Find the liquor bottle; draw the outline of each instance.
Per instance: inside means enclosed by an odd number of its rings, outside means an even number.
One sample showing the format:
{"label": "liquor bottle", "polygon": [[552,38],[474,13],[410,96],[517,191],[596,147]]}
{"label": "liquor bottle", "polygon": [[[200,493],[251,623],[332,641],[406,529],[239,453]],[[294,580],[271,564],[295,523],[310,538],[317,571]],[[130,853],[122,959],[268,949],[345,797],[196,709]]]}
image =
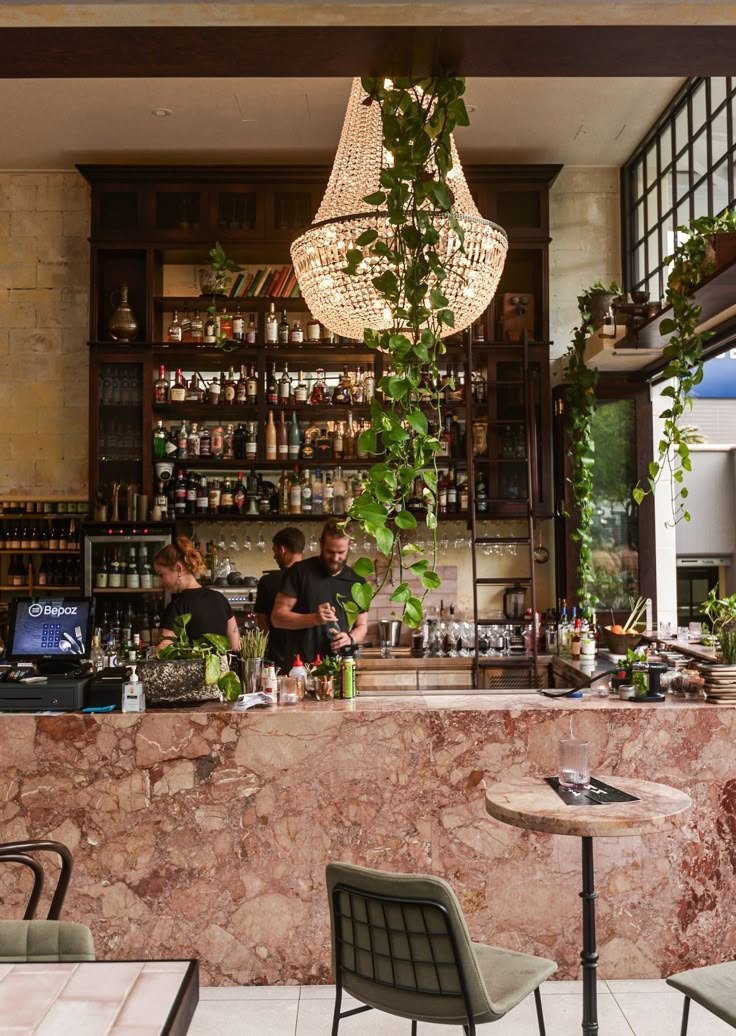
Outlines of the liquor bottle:
{"label": "liquor bottle", "polygon": [[215,316],[217,332],[217,336],[226,339],[232,339],[233,325],[232,316],[226,310],[224,306],[221,311]]}
{"label": "liquor bottle", "polygon": [[162,364],[159,368],[159,374],[158,378],[154,383],[154,404],[166,404],[169,400],[169,388],[168,381],[166,377],[166,367]]}
{"label": "liquor bottle", "polygon": [[244,319],[241,311],[239,307],[237,307],[232,319],[232,336],[234,340],[240,341],[244,341]]}
{"label": "liquor bottle", "polygon": [[91,667],[93,672],[98,672],[102,670],[106,667],[106,656],[101,644],[101,632],[98,628],[92,638],[92,644],[90,652],[90,659]]}
{"label": "liquor bottle", "polygon": [[143,589],[151,589],[153,586],[153,573],[148,553],[148,548],[144,545],[139,545],[138,552],[138,569],[140,581],[140,587]]}
{"label": "liquor bottle", "polygon": [[258,431],[256,422],[246,422],[245,449],[245,458],[254,462],[258,452]]}
{"label": "liquor bottle", "polygon": [[117,547],[113,551],[112,561],[110,563],[108,578],[108,588],[120,588],[122,585],[122,576],[121,563],[119,557]]}
{"label": "liquor bottle", "polygon": [[290,336],[290,327],[286,311],[285,308],[282,312],[282,317],[277,329],[278,339],[278,344],[283,345],[288,345]]}
{"label": "liquor bottle", "polygon": [[210,405],[218,405],[220,401],[221,388],[218,376],[214,376],[211,380],[207,388],[207,403]]}
{"label": "liquor bottle", "polygon": [[257,336],[257,329],[254,317],[254,314],[250,314],[248,325],[245,334],[245,338],[246,344],[252,345],[256,344]]}
{"label": "liquor bottle", "polygon": [[292,324],[289,335],[289,342],[292,344],[302,344],[304,340],[304,334],[301,322],[297,319]]}
{"label": "liquor bottle", "polygon": [[304,470],[302,474],[301,508],[303,514],[312,514],[312,489],[311,474],[309,470]]}
{"label": "liquor bottle", "polygon": [[174,491],[175,513],[176,517],[183,517],[186,512],[186,478],[183,469],[178,469],[174,483]]}
{"label": "liquor bottle", "polygon": [[292,414],[292,419],[288,431],[288,456],[289,460],[298,460],[301,443],[301,433],[297,419],[296,410]]}
{"label": "liquor bottle", "polygon": [[[58,543],[59,550],[64,550],[68,549],[68,523],[62,520],[59,524],[59,545]],[[24,546],[23,538],[28,543],[28,533],[24,531],[21,547]]]}
{"label": "liquor bottle", "polygon": [[181,342],[183,337],[182,326],[179,320],[178,311],[174,310],[173,317],[171,322],[169,325],[167,335],[168,341],[173,342]]}
{"label": "liquor bottle", "polygon": [[437,507],[438,513],[443,515],[447,513],[448,507],[448,478],[446,472],[442,471],[439,476],[437,483]]}
{"label": "liquor bottle", "polygon": [[248,400],[247,391],[248,380],[246,374],[245,365],[241,364],[240,371],[240,376],[235,387],[235,395],[234,402],[239,405],[245,404]]}
{"label": "liquor bottle", "polygon": [[153,432],[153,455],[154,459],[163,459],[166,454],[166,443],[168,436],[162,420],[158,420],[157,425]]}
{"label": "liquor bottle", "polygon": [[301,514],[302,490],[298,466],[295,466],[291,476],[289,490],[289,514]]}
{"label": "liquor bottle", "polygon": [[318,320],[311,315],[310,318],[307,322],[306,329],[306,341],[312,343],[316,343],[320,342],[321,334],[320,324]]}
{"label": "liquor bottle", "polygon": [[366,369],[363,379],[363,400],[364,404],[369,404],[375,396],[375,377],[373,365],[369,365]]}
{"label": "liquor bottle", "polygon": [[450,433],[450,416],[445,416],[444,428],[441,431],[438,426],[436,433],[440,443],[440,448],[435,456],[448,458],[451,456]]}
{"label": "liquor bottle", "polygon": [[285,421],[284,411],[280,411],[280,420],[277,432],[277,456],[280,461],[288,461],[289,451],[288,430]]}
{"label": "liquor bottle", "polygon": [[469,507],[469,487],[467,479],[464,475],[462,479],[458,484],[458,510],[464,513],[468,511]]}
{"label": "liquor bottle", "polygon": [[279,492],[278,511],[283,514],[289,514],[290,492],[290,479],[287,472],[283,471],[280,478],[279,487]]}
{"label": "liquor bottle", "polygon": [[333,513],[336,515],[344,515],[346,512],[345,500],[346,494],[346,486],[341,469],[338,465],[335,473],[333,485]]}
{"label": "liquor bottle", "polygon": [[347,365],[344,365],[342,378],[339,383],[333,391],[332,402],[336,405],[350,405],[351,401],[351,393],[353,385],[352,379],[348,371]]}
{"label": "liquor bottle", "polygon": [[204,323],[197,307],[195,307],[193,315],[191,319],[190,332],[191,341],[202,344],[204,337]]}
{"label": "liquor bottle", "polygon": [[308,394],[307,385],[304,379],[303,371],[298,371],[298,380],[293,392],[294,404],[307,404]]}
{"label": "liquor bottle", "polygon": [[279,338],[279,329],[273,302],[269,303],[269,310],[265,318],[264,339],[266,345],[273,345],[278,344]]}
{"label": "liquor bottle", "polygon": [[140,578],[137,565],[136,552],[135,547],[131,545],[129,549],[128,561],[126,570],[125,583],[126,588],[131,589],[140,589]]}
{"label": "liquor bottle", "polygon": [[317,368],[316,373],[316,378],[309,396],[309,403],[315,405],[324,405],[329,404],[331,400],[325,381],[325,371],[321,368]]}
{"label": "liquor bottle", "polygon": [[356,450],[355,429],[353,423],[353,417],[352,413],[348,413],[348,420],[347,427],[343,436],[343,459],[350,460],[354,459]]}
{"label": "liquor bottle", "polygon": [[234,458],[234,441],[235,427],[233,423],[229,423],[226,427],[223,442],[223,459],[229,460]]}
{"label": "liquor bottle", "polygon": [[199,490],[199,482],[196,472],[190,471],[187,476],[186,497],[186,515],[195,515],[197,498]]}
{"label": "liquor bottle", "polygon": [[207,479],[204,475],[200,477],[196,501],[196,515],[200,517],[207,515],[209,506],[209,495]]}
{"label": "liquor bottle", "polygon": [[312,483],[312,514],[323,514],[323,503],[324,499],[323,492],[323,485],[321,469],[316,467],[314,474],[314,479]]}
{"label": "liquor bottle", "polygon": [[228,474],[223,481],[221,489],[221,493],[219,507],[219,513],[224,514],[229,514],[233,513],[234,497],[232,480]]}
{"label": "liquor bottle", "polygon": [[235,404],[236,385],[233,366],[230,365],[227,376],[223,379],[221,387],[221,396],[222,402],[228,405]]}
{"label": "liquor bottle", "polygon": [[177,442],[176,459],[187,459],[188,455],[188,431],[186,421],[187,420],[183,419],[180,427],[177,432]]}
{"label": "liquor bottle", "polygon": [[200,456],[204,458],[207,457],[211,457],[211,433],[207,425],[203,425],[200,432]]}
{"label": "liquor bottle", "polygon": [[447,489],[447,509],[448,513],[456,513],[458,509],[458,502],[457,485],[455,477],[454,469],[450,468],[448,476]]}
{"label": "liquor bottle", "polygon": [[193,422],[187,437],[187,454],[189,458],[197,458],[200,454],[200,437],[197,422]]}
{"label": "liquor bottle", "polygon": [[265,456],[267,461],[272,461],[277,459],[278,452],[277,449],[277,432],[273,417],[273,412],[271,409],[268,414],[268,418],[265,435]]}
{"label": "liquor bottle", "polygon": [[356,370],[356,375],[351,390],[351,400],[354,405],[359,405],[363,403],[364,399],[364,388],[363,381],[364,377],[362,367],[358,366]]}
{"label": "liquor bottle", "polygon": [[211,457],[220,459],[223,457],[224,449],[224,427],[219,424],[213,427],[211,435]]}
{"label": "liquor bottle", "polygon": [[194,372],[187,386],[185,398],[185,402],[192,403],[201,403],[204,399],[204,390],[200,383],[200,377],[198,373]]}
{"label": "liquor bottle", "polygon": [[204,331],[203,342],[206,344],[215,344],[217,333],[215,319],[213,313],[208,313],[204,325]]}
{"label": "liquor bottle", "polygon": [[180,320],[182,336],[182,341],[191,341],[191,316],[189,310],[183,312],[182,316]]}
{"label": "liquor bottle", "polygon": [[95,588],[104,589],[108,587],[109,579],[109,557],[108,552],[104,550],[101,555],[97,564],[95,575]]}
{"label": "liquor bottle", "polygon": [[284,362],[284,370],[280,380],[279,381],[279,405],[288,405],[291,400],[291,379],[288,370],[288,364]]}
{"label": "liquor bottle", "polygon": [[462,427],[457,415],[453,414],[450,421],[450,428],[449,432],[450,442],[450,456],[454,459],[459,459],[464,457],[465,453],[462,430]]}
{"label": "liquor bottle", "polygon": [[162,480],[157,480],[156,493],[154,499],[154,503],[153,516],[154,520],[162,520],[167,511],[167,500],[165,484]]}
{"label": "liquor bottle", "polygon": [[239,471],[236,483],[233,488],[233,513],[242,514],[244,510],[246,501],[246,492],[243,480],[243,472]]}
{"label": "liquor bottle", "polygon": [[332,474],[329,470],[325,475],[323,490],[323,512],[327,514],[334,514],[334,487],[332,479]]}
{"label": "liquor bottle", "polygon": [[246,386],[246,402],[251,405],[256,405],[258,400],[258,379],[254,364],[251,364]]}
{"label": "liquor bottle", "polygon": [[217,479],[214,479],[209,487],[208,500],[208,509],[210,514],[213,515],[219,513],[219,510],[221,498],[221,489],[220,484]]}
{"label": "liquor bottle", "polygon": [[479,515],[487,513],[488,509],[487,487],[483,473],[479,471],[476,487],[476,510]]}
{"label": "liquor bottle", "polygon": [[278,405],[279,398],[278,391],[278,383],[276,378],[275,363],[270,366],[267,382],[267,389],[266,393],[267,397],[267,405],[272,406]]}
{"label": "liquor bottle", "polygon": [[180,403],[185,402],[187,385],[182,373],[181,369],[177,368],[175,372],[175,377],[174,382],[170,388],[169,393],[169,401],[172,403]]}

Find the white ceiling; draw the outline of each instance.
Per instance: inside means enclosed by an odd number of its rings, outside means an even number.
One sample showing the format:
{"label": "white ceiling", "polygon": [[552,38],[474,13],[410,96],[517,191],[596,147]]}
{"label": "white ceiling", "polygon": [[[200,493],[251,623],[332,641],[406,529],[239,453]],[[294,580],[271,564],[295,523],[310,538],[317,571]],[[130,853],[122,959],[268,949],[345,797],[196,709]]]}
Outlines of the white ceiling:
{"label": "white ceiling", "polygon": [[[0,80],[0,167],[7,169],[66,169],[78,162],[151,163],[155,162],[204,163],[291,161],[330,162],[337,144],[349,90],[349,79],[321,78],[202,79],[142,78],[138,79],[64,79]],[[561,79],[468,79],[466,95],[471,125],[455,133],[463,161],[618,166],[624,162],[683,82],[681,78]],[[162,118],[151,115],[154,108],[171,108],[172,115]]]}

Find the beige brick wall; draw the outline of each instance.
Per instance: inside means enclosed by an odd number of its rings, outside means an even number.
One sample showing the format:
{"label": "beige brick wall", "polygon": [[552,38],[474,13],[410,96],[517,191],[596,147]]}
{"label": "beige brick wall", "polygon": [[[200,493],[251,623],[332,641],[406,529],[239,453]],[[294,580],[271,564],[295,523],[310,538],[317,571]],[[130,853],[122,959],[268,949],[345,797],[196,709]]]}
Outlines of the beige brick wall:
{"label": "beige brick wall", "polygon": [[0,498],[75,499],[87,494],[88,442],[88,368],[89,216],[90,208],[88,184],[75,172],[0,172]]}

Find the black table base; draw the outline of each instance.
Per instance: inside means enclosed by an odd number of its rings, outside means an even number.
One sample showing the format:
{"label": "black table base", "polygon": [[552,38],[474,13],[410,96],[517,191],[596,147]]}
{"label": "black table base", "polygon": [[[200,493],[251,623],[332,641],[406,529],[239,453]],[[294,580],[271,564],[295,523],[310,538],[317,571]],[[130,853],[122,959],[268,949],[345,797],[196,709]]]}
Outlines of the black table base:
{"label": "black table base", "polygon": [[591,836],[582,836],[582,864],[583,886],[580,896],[583,901],[583,948],[581,954],[583,985],[583,1013],[582,1030],[583,1036],[597,1036],[599,1029],[597,1013],[597,969],[599,956],[597,951],[595,919],[595,901],[598,895],[595,890],[594,873],[593,840]]}

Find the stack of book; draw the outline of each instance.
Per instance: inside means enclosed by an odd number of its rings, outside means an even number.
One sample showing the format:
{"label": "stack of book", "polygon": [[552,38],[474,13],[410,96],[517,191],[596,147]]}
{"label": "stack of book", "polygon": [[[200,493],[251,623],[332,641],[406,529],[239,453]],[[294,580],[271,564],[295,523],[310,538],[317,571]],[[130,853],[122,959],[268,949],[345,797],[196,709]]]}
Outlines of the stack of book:
{"label": "stack of book", "polygon": [[263,298],[267,297],[278,298],[288,298],[299,297],[300,292],[293,266],[288,264],[281,267],[273,267],[269,266],[257,269],[247,269],[235,275],[231,287],[229,298]]}

